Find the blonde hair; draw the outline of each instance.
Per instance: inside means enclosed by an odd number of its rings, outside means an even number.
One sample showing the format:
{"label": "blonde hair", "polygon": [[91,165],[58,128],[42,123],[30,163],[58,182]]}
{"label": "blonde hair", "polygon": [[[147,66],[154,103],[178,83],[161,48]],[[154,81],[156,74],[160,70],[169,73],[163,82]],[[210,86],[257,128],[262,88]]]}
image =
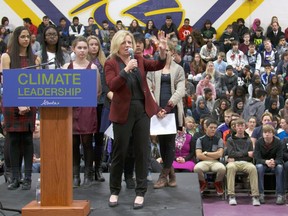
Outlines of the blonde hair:
{"label": "blonde hair", "polygon": [[[97,37],[93,35],[92,35],[87,38],[88,46],[89,48],[89,41],[94,39],[95,40],[97,41],[99,49],[97,55],[97,57],[101,65],[104,66],[106,59],[106,57],[102,48],[101,43],[98,37]],[[90,53],[88,51],[88,60],[90,61],[92,60],[91,57]]]}
{"label": "blonde hair", "polygon": [[231,113],[231,117],[233,113],[234,113],[232,109],[228,108],[230,109],[228,109],[224,111],[224,115],[230,115]]}
{"label": "blonde hair", "polygon": [[185,124],[189,122],[194,122],[195,124],[195,121],[193,117],[192,116],[188,116],[186,117],[185,118]]}
{"label": "blonde hair", "polygon": [[175,51],[176,53],[176,49],[175,45],[174,45],[172,40],[171,39],[167,41],[167,45],[170,51],[174,53]]}
{"label": "blonde hair", "polygon": [[264,124],[266,125],[263,125],[263,133],[269,132],[273,132],[271,133],[275,134],[275,129],[272,125],[268,124]]}
{"label": "blonde hair", "polygon": [[132,49],[135,50],[136,48],[136,43],[133,34],[128,31],[124,30],[118,30],[113,37],[111,42],[110,53],[111,56],[116,56],[118,53],[119,49],[121,45],[124,41],[126,36],[130,36],[132,40]]}
{"label": "blonde hair", "polygon": [[270,118],[272,122],[273,119],[273,115],[269,112],[267,111],[263,113],[261,117],[261,119],[262,121],[265,116],[271,117]]}

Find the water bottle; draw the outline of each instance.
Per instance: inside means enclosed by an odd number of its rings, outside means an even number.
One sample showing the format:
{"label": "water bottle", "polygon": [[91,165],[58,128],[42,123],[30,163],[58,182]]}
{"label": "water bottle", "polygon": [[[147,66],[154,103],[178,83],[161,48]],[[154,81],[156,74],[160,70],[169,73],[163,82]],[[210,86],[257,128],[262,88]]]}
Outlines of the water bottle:
{"label": "water bottle", "polygon": [[36,189],[36,201],[39,205],[41,202],[41,190],[40,179],[39,177],[37,182]]}

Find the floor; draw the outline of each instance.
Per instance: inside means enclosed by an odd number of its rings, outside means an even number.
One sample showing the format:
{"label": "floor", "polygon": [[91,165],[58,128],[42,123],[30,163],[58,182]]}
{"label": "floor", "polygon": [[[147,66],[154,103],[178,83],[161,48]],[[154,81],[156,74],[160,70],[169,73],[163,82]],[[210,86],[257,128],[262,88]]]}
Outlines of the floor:
{"label": "floor", "polygon": [[275,204],[276,199],[274,195],[270,195],[265,197],[266,204],[259,206],[253,206],[251,199],[247,194],[239,194],[237,197],[237,206],[230,206],[227,200],[222,200],[222,198],[216,196],[212,197],[213,196],[205,197],[203,199],[203,208],[205,216],[241,216],[245,215],[258,216],[288,216],[288,205],[279,205],[281,206]]}
{"label": "floor", "polygon": [[[122,216],[138,215],[145,216],[162,216],[191,215],[191,211],[195,216],[199,216],[203,215],[203,212],[201,198],[199,191],[198,178],[196,174],[192,173],[184,173],[179,175],[177,180],[178,186],[174,188],[167,187],[166,189],[154,190],[152,181],[148,185],[148,190],[145,197],[145,205],[143,209],[137,210],[133,210],[132,206],[135,196],[134,190],[126,189],[125,183],[122,184],[122,190],[119,197],[119,205],[114,208],[110,208],[107,203],[109,195],[109,189],[108,184],[109,174],[105,174],[106,181],[102,183],[97,182],[92,186],[87,189],[81,187],[74,190],[74,200],[90,200],[91,211],[89,215]],[[7,190],[7,185],[3,181],[3,177],[0,177],[0,200],[5,208],[11,208],[20,209],[31,201],[35,199],[35,191],[36,181],[40,175],[33,175],[32,183],[32,187],[30,191],[23,191],[19,189],[12,191]],[[13,212],[5,212],[5,215],[9,216],[16,215],[21,215]],[[152,174],[153,179],[157,179],[159,174]]]}
{"label": "floor", "polygon": [[[109,174],[105,174],[106,181],[103,183],[95,183],[91,188],[87,189],[79,188],[74,190],[74,199],[88,199],[91,203],[91,210],[90,215],[104,215],[108,216],[121,215],[130,216],[128,215],[159,216],[178,216],[191,215],[196,216],[200,215],[211,216],[241,216],[245,215],[262,216],[288,216],[288,205],[279,206],[275,204],[275,196],[272,194],[266,196],[266,204],[256,207],[252,206],[250,197],[246,194],[237,194],[238,206],[229,206],[228,201],[212,193],[201,198],[199,193],[197,177],[193,174],[185,173],[177,173],[177,180],[178,186],[175,188],[167,188],[158,190],[154,190],[150,182],[148,190],[145,200],[145,208],[136,211],[132,209],[132,204],[134,197],[134,191],[126,189],[124,182],[122,186],[123,189],[120,195],[119,204],[116,208],[108,208],[107,201],[109,195],[108,190],[108,182]],[[35,198],[35,184],[37,183],[32,184],[32,189],[29,191],[21,191],[20,189],[15,191],[8,191],[2,175],[0,178],[0,200],[4,207],[20,209]],[[4,214],[8,216],[22,215],[18,213],[5,211]],[[153,180],[157,179],[158,174],[153,174]],[[33,175],[34,183],[39,175]]]}

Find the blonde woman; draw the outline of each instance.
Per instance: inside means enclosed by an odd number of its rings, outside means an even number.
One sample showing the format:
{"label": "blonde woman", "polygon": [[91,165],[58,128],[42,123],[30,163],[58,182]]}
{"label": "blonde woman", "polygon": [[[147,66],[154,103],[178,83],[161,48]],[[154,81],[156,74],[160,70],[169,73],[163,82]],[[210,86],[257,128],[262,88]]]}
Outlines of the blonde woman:
{"label": "blonde woman", "polygon": [[135,190],[136,196],[133,206],[134,209],[139,209],[144,207],[144,196],[147,190],[148,156],[149,152],[148,149],[150,126],[150,117],[157,113],[163,116],[166,111],[158,107],[149,91],[146,79],[146,75],[147,71],[154,71],[159,70],[165,66],[167,40],[164,36],[164,32],[158,33],[159,45],[159,53],[160,59],[156,61],[144,59],[142,55],[135,54],[135,58],[131,58],[129,50],[136,50],[136,43],[133,35],[129,31],[119,30],[114,36],[111,42],[110,57],[105,63],[104,68],[106,82],[109,88],[113,93],[110,109],[109,119],[113,122],[114,141],[111,165],[110,170],[110,191],[111,195],[108,203],[110,207],[116,207],[118,203],[119,194],[121,190],[122,175],[124,166],[125,159],[129,143],[133,146],[136,160],[135,160],[136,186]]}
{"label": "blonde woman", "polygon": [[102,170],[101,165],[102,161],[102,157],[104,146],[103,137],[104,139],[104,131],[99,130],[101,129],[102,115],[106,112],[102,113],[103,109],[104,102],[106,99],[108,91],[108,88],[105,81],[104,72],[104,66],[106,59],[106,57],[102,49],[101,44],[99,38],[93,35],[92,35],[87,38],[88,46],[88,60],[90,61],[97,66],[100,76],[102,89],[101,94],[98,98],[97,103],[97,131],[98,132],[94,133],[95,143],[94,152],[95,180],[101,182],[105,181],[105,179],[102,174]]}

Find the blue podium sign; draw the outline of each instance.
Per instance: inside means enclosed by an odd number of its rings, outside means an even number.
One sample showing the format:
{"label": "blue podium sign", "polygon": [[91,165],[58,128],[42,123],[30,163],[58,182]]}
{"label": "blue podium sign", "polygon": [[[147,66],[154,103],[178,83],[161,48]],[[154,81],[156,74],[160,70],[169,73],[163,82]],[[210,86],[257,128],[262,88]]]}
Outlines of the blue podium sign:
{"label": "blue podium sign", "polygon": [[3,70],[3,106],[7,107],[24,106],[49,107],[88,107],[97,106],[97,75],[96,70],[86,70],[76,69],[64,70],[58,69],[56,70],[14,69]]}

